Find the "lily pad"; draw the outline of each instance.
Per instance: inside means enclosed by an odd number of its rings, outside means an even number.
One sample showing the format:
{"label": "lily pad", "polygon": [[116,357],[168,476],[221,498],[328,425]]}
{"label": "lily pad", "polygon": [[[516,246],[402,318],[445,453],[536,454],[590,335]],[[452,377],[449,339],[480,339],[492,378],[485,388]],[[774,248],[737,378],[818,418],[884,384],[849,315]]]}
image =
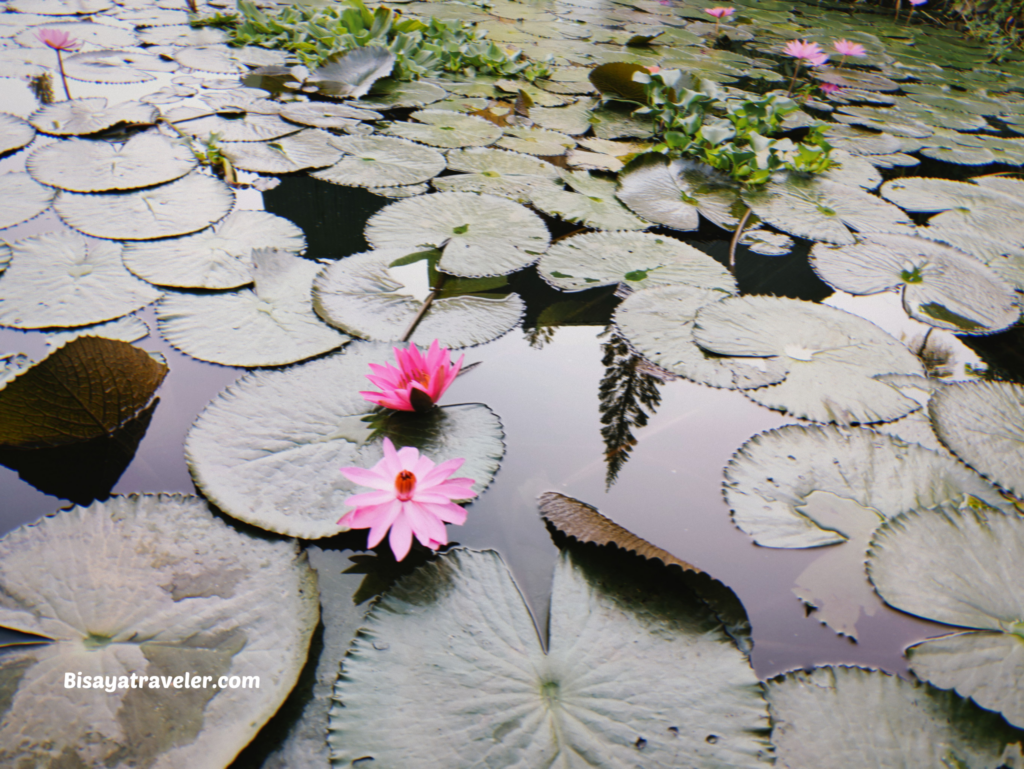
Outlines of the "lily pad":
{"label": "lily pad", "polygon": [[331,165],[338,161],[343,152],[335,146],[331,133],[317,129],[305,129],[296,133],[266,142],[223,142],[219,145],[225,155],[237,168],[260,173],[278,174],[289,173],[311,168],[320,168]]}
{"label": "lily pad", "polygon": [[804,426],[790,425],[754,436],[736,453],[725,470],[724,492],[736,525],[763,547],[803,548],[837,544],[848,540],[841,526],[823,526],[801,511],[812,492],[825,492],[851,501],[878,514],[876,525],[909,510],[968,505],[977,500],[1004,509],[1012,509],[988,483],[949,456],[865,428],[845,429],[829,426]]}
{"label": "lily pad", "polygon": [[683,231],[697,230],[699,226],[698,211],[715,224],[727,229],[734,229],[743,213],[744,205],[740,199],[738,184],[704,164],[682,159],[671,161],[658,154],[649,154],[638,158],[627,166],[619,177],[618,197],[635,212],[650,221]]}
{"label": "lily pad", "polygon": [[[140,40],[129,30],[106,24],[94,23],[87,21],[64,21],[54,20],[44,24],[45,28],[63,32],[84,43],[106,49],[123,48],[135,46]],[[30,48],[47,46],[36,35],[38,29],[34,27],[29,27],[15,36],[15,40],[19,45]]]}
{"label": "lily pad", "polygon": [[957,383],[934,394],[929,404],[929,412],[935,432],[941,442],[962,460],[995,483],[1020,497],[1024,494],[1024,386],[1007,382],[967,382]]}
{"label": "lily pad", "polygon": [[324,265],[283,251],[264,249],[253,252],[253,288],[224,294],[167,294],[156,308],[160,332],[172,346],[195,358],[225,365],[252,367],[286,365],[334,350],[347,342],[349,338],[322,322],[313,311],[311,295],[313,279]]}
{"label": "lily pad", "polygon": [[868,566],[871,578],[884,600],[899,610],[968,630],[923,641],[906,650],[915,675],[942,689],[952,689],[985,708],[1002,714],[1012,725],[1024,727],[1024,697],[1016,683],[1024,671],[1024,650],[1021,635],[1024,612],[1024,568],[1015,554],[1024,544],[1024,522],[1018,514],[979,509],[912,512],[890,521],[875,534]]}
{"label": "lily pad", "polygon": [[537,265],[538,274],[550,285],[562,291],[579,291],[601,286],[623,284],[634,290],[663,285],[685,284],[730,294],[737,292],[736,281],[726,268],[703,252],[672,238],[645,233],[628,232],[606,233],[602,232],[577,235],[561,240],[550,248]]}
{"label": "lily pad", "polygon": [[438,266],[444,272],[463,277],[479,277],[505,275],[519,270],[535,262],[548,246],[550,236],[541,218],[523,206],[499,197],[466,193],[439,193],[403,200],[389,205],[369,219],[364,236],[375,249],[405,249],[408,254],[431,245],[442,250],[443,255]]}
{"label": "lily pad", "polygon": [[509,126],[502,129],[504,134],[497,142],[497,146],[513,151],[525,154],[548,157],[564,155],[567,150],[575,146],[576,142],[571,136],[542,128]]}
{"label": "lily pad", "polygon": [[124,342],[97,337],[82,337],[68,342],[38,363],[27,368],[6,384],[0,392],[0,446],[20,448],[51,447],[89,440],[112,433],[138,415],[148,406],[168,371],[167,366],[154,360],[149,354]]}
{"label": "lily pad", "polygon": [[41,133],[60,136],[83,135],[93,134],[119,124],[136,125],[154,123],[159,114],[154,106],[134,101],[122,102],[107,108],[107,99],[100,97],[57,102],[43,106],[29,117],[29,122]]}
{"label": "lily pad", "polygon": [[30,143],[35,136],[36,132],[34,127],[22,118],[6,113],[0,113],[0,155],[19,149]]}
{"label": "lily pad", "polygon": [[497,126],[481,118],[444,110],[419,110],[410,115],[416,122],[395,122],[387,124],[383,130],[389,134],[436,147],[453,148],[475,146],[486,146],[492,144],[502,136],[502,130]]}
{"label": "lily pad", "polygon": [[311,174],[314,178],[340,185],[366,187],[384,187],[416,184],[432,178],[445,169],[445,157],[435,150],[403,139],[376,136],[360,137],[332,137],[330,145],[346,154],[338,162],[330,167]]}
{"label": "lily pad", "polygon": [[121,260],[121,246],[117,243],[87,240],[74,231],[58,231],[25,239],[12,245],[13,261],[0,283],[0,325],[28,329],[90,325],[126,315],[159,299],[161,292],[127,272]]}
{"label": "lily pad", "polygon": [[[414,295],[413,290],[388,270],[391,265],[406,258],[410,252],[405,249],[390,248],[348,256],[325,269],[314,285],[313,299],[316,310],[328,323],[354,336],[375,341],[396,341],[402,338],[423,307],[425,297]],[[517,294],[487,294],[491,281],[486,281],[482,291],[475,291],[474,279],[468,279],[467,290],[441,294],[432,301],[427,311],[418,322],[410,341],[425,347],[435,339],[447,347],[463,347],[485,343],[501,336],[516,326],[523,314],[525,304]],[[457,285],[464,279],[455,279],[451,282]]]}
{"label": "lily pad", "polygon": [[77,80],[96,83],[124,84],[148,82],[155,79],[152,71],[167,72],[177,70],[176,65],[151,54],[136,51],[100,50],[74,54],[63,59],[67,77]]}
{"label": "lily pad", "polygon": [[791,253],[795,244],[792,238],[781,233],[772,232],[761,227],[745,230],[738,243],[744,246],[751,252],[767,256],[781,256]]}
{"label": "lily pad", "polygon": [[743,393],[753,401],[799,418],[843,424],[892,421],[920,408],[919,404],[873,376],[884,374],[923,374],[922,364],[910,350],[869,321],[835,308],[794,299],[768,296],[732,297],[703,307],[697,315],[693,334],[698,345],[716,355],[761,359],[775,358],[789,369],[784,382]]}
{"label": "lily pad", "polygon": [[758,387],[781,382],[789,371],[782,361],[772,358],[750,363],[743,359],[709,355],[697,345],[693,337],[694,319],[699,310],[707,304],[724,299],[728,294],[720,290],[705,289],[683,284],[642,290],[629,295],[616,310],[614,320],[631,347],[656,365],[674,374],[714,387],[732,389],[744,387]]}
{"label": "lily pad", "polygon": [[[45,643],[4,648],[0,661],[8,701],[0,736],[0,761],[9,765],[18,761],[44,762],[58,754],[82,766],[112,766],[125,761],[139,765],[227,765],[276,711],[298,679],[318,617],[316,577],[293,542],[259,538],[239,532],[214,516],[200,499],[178,495],[126,496],[57,514],[15,530],[0,540],[0,591],[23,598],[0,609],[0,626],[45,637]],[[92,688],[65,688],[66,675],[88,677]],[[189,689],[181,686],[186,672],[191,678]],[[43,559],[49,564],[46,570],[35,568]],[[132,688],[143,675],[147,684]]]}
{"label": "lily pad", "polygon": [[586,171],[563,172],[562,178],[573,188],[574,192],[557,189],[538,188],[531,193],[531,202],[545,213],[592,228],[606,230],[642,230],[652,225],[634,214],[616,197],[616,183],[612,180],[599,178]]}
{"label": "lily pad", "polygon": [[224,217],[234,205],[234,194],[225,183],[211,176],[193,172],[176,181],[156,187],[123,194],[84,194],[61,191],[54,202],[55,211],[70,226],[92,237],[122,240],[149,240],[186,234],[202,229]]}
{"label": "lily pad", "polygon": [[33,218],[48,208],[55,195],[54,190],[38,183],[26,173],[8,173],[0,175],[0,198],[5,202],[0,211],[0,229],[13,226]]}
{"label": "lily pad", "polygon": [[[647,768],[677,767],[682,754],[691,767],[762,767],[765,710],[758,683],[747,661],[705,603],[685,589],[670,590],[649,575],[607,568],[594,556],[564,554],[556,564],[546,653],[538,640],[534,622],[506,567],[494,551],[476,552],[459,549],[444,555],[398,583],[369,613],[344,662],[329,720],[329,743],[334,767],[367,757],[383,765],[416,768],[482,763],[497,766],[545,766],[572,755],[579,764],[599,761],[608,768],[635,767],[639,748]],[[416,726],[440,718],[450,726],[442,732]],[[642,612],[633,602],[645,595]],[[616,653],[625,644],[630,654]]]}
{"label": "lily pad", "polygon": [[303,232],[289,220],[261,211],[235,211],[213,227],[183,238],[158,240],[151,242],[126,244],[122,256],[124,264],[135,275],[155,285],[180,288],[217,289],[233,289],[252,283],[254,267],[252,257],[253,249],[268,248],[302,254],[307,244]]}
{"label": "lily pad", "polygon": [[449,94],[445,89],[431,83],[421,81],[405,82],[390,80],[376,82],[373,92],[363,97],[357,102],[352,102],[350,106],[355,106],[360,108],[379,109],[383,110],[409,108],[420,108],[443,99]]}
{"label": "lily pad", "polygon": [[1020,735],[997,716],[947,692],[881,672],[851,667],[827,667],[794,672],[768,682],[766,692],[773,723],[772,740],[779,765],[792,769],[820,769],[824,756],[842,766],[875,767],[879,769],[929,769],[958,766],[985,769],[1020,765]]}
{"label": "lily pad", "polygon": [[249,373],[218,396],[199,416],[186,439],[186,458],[197,486],[221,509],[236,518],[276,533],[312,540],[344,531],[336,522],[347,510],[344,500],[358,488],[341,474],[338,468],[352,465],[370,467],[383,457],[382,438],[389,437],[398,446],[413,445],[437,463],[460,456],[466,459],[459,476],[475,479],[474,489],[479,493],[489,485],[504,453],[503,434],[498,418],[482,404],[469,404],[433,409],[428,414],[394,413],[376,429],[364,419],[376,409],[357,392],[368,385],[369,363],[384,364],[391,356],[390,344],[357,343],[344,352],[283,370]]}
{"label": "lily pad", "polygon": [[557,188],[562,184],[558,168],[545,160],[505,150],[489,148],[470,148],[461,150],[450,150],[446,158],[449,170],[464,172],[435,178],[432,183],[438,190],[448,192],[480,192],[507,198],[520,202],[528,202],[532,191],[537,188]]}
{"label": "lily pad", "polygon": [[175,142],[158,133],[146,132],[135,135],[120,145],[105,141],[74,139],[52,143],[37,150],[27,159],[26,168],[36,181],[57,188],[74,192],[101,192],[149,187],[178,179],[196,168],[196,161],[190,149],[180,142]]}
{"label": "lily pad", "polygon": [[381,113],[370,110],[354,108],[345,104],[336,104],[321,102],[295,102],[285,105],[281,110],[280,115],[287,120],[303,125],[321,128],[343,128],[359,121],[381,119]]}
{"label": "lily pad", "polygon": [[376,81],[390,74],[396,60],[395,54],[386,48],[378,45],[366,45],[329,56],[323,64],[311,72],[307,82],[316,87],[319,93],[335,98],[348,98],[357,99],[366,95]]}
{"label": "lily pad", "polygon": [[[131,343],[147,337],[150,333],[150,328],[143,320],[135,315],[132,315],[98,324],[59,331],[50,331],[45,333],[47,347],[54,348],[61,347],[77,338],[91,336]],[[158,359],[155,354],[153,358]]]}
{"label": "lily pad", "polygon": [[218,142],[254,142],[269,141],[295,133],[300,130],[298,126],[283,119],[277,114],[267,114],[248,111],[223,114],[210,114],[214,108],[184,107],[173,111],[167,115],[167,120],[189,135],[208,141],[216,135]]}
{"label": "lily pad", "polygon": [[7,9],[21,13],[59,16],[64,15],[84,15],[102,12],[114,6],[112,0],[12,0],[7,5]]}
{"label": "lily pad", "polygon": [[572,105],[552,108],[536,106],[530,109],[530,119],[543,128],[563,134],[574,136],[586,133],[590,128],[591,111],[597,103],[594,99],[582,98]]}
{"label": "lily pad", "polygon": [[901,289],[904,308],[911,317],[936,327],[967,334],[985,334],[1004,330],[1018,321],[1022,312],[1014,289],[978,260],[958,250],[933,241],[906,235],[866,235],[851,246],[831,246],[818,243],[812,249],[811,264],[817,274],[834,288],[858,295]]}

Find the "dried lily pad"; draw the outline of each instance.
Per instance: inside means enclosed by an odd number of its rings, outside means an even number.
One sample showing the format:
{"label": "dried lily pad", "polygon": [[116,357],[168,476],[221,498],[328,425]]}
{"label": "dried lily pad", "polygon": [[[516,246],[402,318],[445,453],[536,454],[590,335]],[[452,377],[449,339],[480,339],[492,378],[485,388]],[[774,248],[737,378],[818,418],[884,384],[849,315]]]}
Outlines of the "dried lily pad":
{"label": "dried lily pad", "polygon": [[696,344],[693,335],[694,319],[700,308],[729,296],[725,292],[681,284],[637,291],[625,299],[615,312],[614,321],[632,348],[656,365],[675,374],[712,387],[732,389],[746,387],[758,387],[781,382],[789,370],[781,359],[771,358],[749,362],[745,359],[709,355]]}
{"label": "dried lily pad", "polygon": [[121,262],[121,245],[109,242],[88,241],[76,232],[62,230],[21,240],[12,245],[13,261],[0,282],[0,325],[28,329],[90,325],[126,315],[158,299],[161,292],[130,274]]}
{"label": "dried lily pad", "polygon": [[491,148],[470,148],[461,150],[451,150],[446,157],[449,170],[464,172],[435,178],[432,182],[434,187],[443,192],[480,192],[509,198],[518,202],[528,202],[532,191],[538,187],[554,187],[562,184],[558,168],[544,160],[527,155]]}
{"label": "dried lily pad", "polygon": [[[9,700],[0,734],[0,763],[45,762],[57,754],[81,766],[146,765],[227,765],[277,710],[299,678],[318,619],[316,578],[294,542],[259,538],[241,533],[215,517],[201,499],[179,495],[124,496],[53,515],[10,532],[0,542],[0,591],[22,597],[0,609],[0,626],[45,637],[44,643],[5,647],[0,658]],[[93,688],[65,688],[65,674],[90,678]],[[148,686],[131,688],[128,675],[146,676]],[[180,687],[183,673],[193,678],[190,688]],[[113,675],[114,692],[101,685]],[[44,559],[46,570],[35,568]]]}
{"label": "dried lily pad", "polygon": [[13,226],[33,218],[48,208],[55,195],[54,190],[38,183],[25,173],[7,173],[0,175],[0,199],[5,203],[0,209],[0,229]]}
{"label": "dried lily pad", "polygon": [[250,367],[286,365],[334,350],[350,339],[321,321],[314,312],[311,301],[312,282],[323,265],[282,251],[264,249],[253,252],[253,288],[229,293],[211,294],[168,293],[156,308],[160,332],[172,346],[195,358],[225,365]]}
{"label": "dried lily pad", "polygon": [[499,419],[482,404],[468,404],[432,409],[427,415],[395,413],[375,428],[364,419],[376,408],[357,392],[368,385],[369,363],[385,363],[391,356],[391,345],[359,343],[344,352],[279,371],[250,372],[214,399],[196,420],[185,442],[186,458],[197,486],[221,509],[236,518],[273,532],[312,540],[344,531],[336,522],[347,509],[344,501],[357,487],[338,471],[344,466],[370,467],[381,458],[383,437],[389,437],[398,446],[414,446],[437,463],[458,456],[466,459],[459,476],[475,479],[474,489],[479,493],[489,485],[504,453],[503,434]]}
{"label": "dried lily pad", "polygon": [[[395,341],[401,339],[422,308],[425,297],[414,295],[413,289],[387,269],[394,263],[403,261],[410,254],[407,249],[389,248],[349,256],[328,267],[316,280],[313,296],[315,309],[329,323],[354,336],[375,341]],[[417,325],[410,341],[425,347],[435,339],[447,347],[462,347],[486,343],[513,329],[522,317],[525,304],[517,294],[488,294],[495,287],[493,279],[480,284],[470,278],[464,290],[450,291],[435,298]],[[456,279],[444,285],[458,287],[461,280]]]}
{"label": "dried lily pad", "polygon": [[906,652],[915,675],[941,689],[952,689],[987,709],[1000,713],[1014,726],[1024,727],[1024,695],[1017,684],[1024,672],[1024,649],[1020,638],[1024,613],[1024,567],[1017,555],[1024,546],[1024,520],[1014,512],[970,508],[965,510],[913,511],[890,521],[876,532],[867,566],[872,580],[884,600],[899,610],[966,630],[913,644]]}
{"label": "dried lily pad", "polygon": [[842,424],[892,421],[920,408],[920,404],[872,377],[883,374],[924,374],[920,360],[907,348],[872,323],[841,310],[811,302],[771,296],[732,297],[703,307],[696,317],[693,337],[703,349],[721,356],[742,356],[748,364],[751,358],[777,359],[790,369],[783,383],[743,392],[753,401],[801,418]]}
{"label": "dried lily pad", "polygon": [[497,126],[481,118],[443,110],[420,110],[409,115],[418,122],[396,122],[388,124],[383,130],[389,134],[436,147],[452,148],[490,145],[502,137],[502,130]]}
{"label": "dried lily pad", "polygon": [[0,113],[0,155],[19,149],[30,143],[35,136],[36,132],[33,126],[21,118],[7,113]]}
{"label": "dried lily pad", "polygon": [[445,169],[445,158],[438,151],[403,139],[375,136],[364,137],[350,136],[331,138],[330,145],[346,154],[336,164],[310,175],[315,178],[336,184],[364,187],[384,187],[416,184],[432,178]]}
{"label": "dried lily pad", "polygon": [[591,175],[586,171],[563,172],[562,178],[573,188],[574,192],[557,189],[537,188],[531,192],[530,201],[538,208],[550,215],[597,229],[606,230],[642,230],[652,225],[648,222],[636,216],[620,202],[616,195],[616,182]]}
{"label": "dried lily pad", "polygon": [[846,766],[876,767],[880,769],[929,769],[942,766],[966,766],[984,769],[1020,765],[1020,733],[1009,728],[1001,718],[949,693],[881,672],[849,667],[828,667],[790,673],[767,682],[766,694],[773,722],[772,741],[779,764],[790,769],[820,769],[824,757],[834,757]]}
{"label": "dried lily pad", "polygon": [[933,427],[940,441],[962,460],[995,483],[1020,497],[1024,495],[1024,449],[1021,437],[1024,433],[1024,386],[1007,382],[966,382],[957,383],[934,394],[929,404],[929,411]]}
{"label": "dried lily pad", "polygon": [[68,342],[38,363],[23,370],[0,391],[0,446],[22,448],[56,446],[85,441],[112,433],[143,411],[149,404],[168,371],[167,366],[154,360],[149,354],[127,343],[98,337],[81,337]]}
{"label": "dried lily pad", "polygon": [[261,211],[235,211],[213,227],[183,238],[158,240],[153,242],[125,244],[122,257],[124,264],[135,275],[155,285],[180,288],[217,289],[233,289],[252,283],[254,266],[251,253],[256,249],[267,248],[302,254],[307,244],[302,230],[287,219]]}
{"label": "dried lily pad", "polygon": [[154,132],[146,132],[132,136],[122,144],[96,140],[73,139],[52,143],[37,150],[27,159],[26,168],[36,181],[57,188],[74,192],[101,192],[149,187],[178,179],[193,170],[197,164],[194,156],[187,146]]}
{"label": "dried lily pad", "polygon": [[811,256],[811,265],[820,277],[835,288],[857,295],[901,289],[904,308],[911,317],[930,325],[959,333],[982,334],[1001,331],[1016,323],[1021,314],[1015,291],[980,261],[958,250],[933,241],[906,235],[866,235],[851,246],[814,245]]}
{"label": "dried lily pad", "polygon": [[137,125],[154,123],[159,114],[154,106],[134,101],[122,102],[107,108],[107,99],[100,97],[58,102],[43,106],[29,117],[29,121],[41,133],[60,136],[81,135],[93,134],[119,124]]}
{"label": "dried lily pad", "polygon": [[745,231],[740,239],[739,244],[744,246],[751,252],[767,256],[782,256],[790,253],[794,247],[793,239],[781,233],[777,233],[757,227]]}
{"label": "dried lily pad", "polygon": [[274,174],[290,173],[310,168],[320,168],[334,164],[343,154],[335,145],[331,133],[317,129],[305,129],[293,134],[266,142],[221,142],[220,146],[224,154],[238,168],[254,172]]}
{"label": "dried lily pad", "polygon": [[431,246],[441,248],[443,255],[438,266],[444,272],[464,277],[478,277],[504,275],[517,271],[535,262],[548,247],[549,235],[543,221],[527,208],[503,198],[467,193],[438,193],[399,201],[384,208],[368,220],[365,235],[372,247],[380,249],[404,249],[409,253]]}
{"label": "dried lily pad", "polygon": [[579,291],[606,285],[624,284],[632,289],[641,289],[663,285],[685,284],[731,294],[737,292],[736,281],[726,268],[705,253],[675,239],[646,233],[628,232],[579,234],[562,240],[550,248],[537,265],[538,274],[549,284],[562,291]]}
{"label": "dried lily pad", "polygon": [[546,157],[563,155],[570,148],[575,147],[576,141],[571,136],[540,128],[511,126],[502,129],[504,135],[497,142],[497,146],[520,153]]}
{"label": "dried lily pad", "polygon": [[696,230],[699,226],[698,211],[714,223],[726,229],[734,229],[743,213],[744,208],[736,183],[705,164],[683,159],[670,161],[659,154],[643,155],[627,166],[619,178],[618,197],[636,213],[650,221],[683,231]]}
{"label": "dried lily pad", "polygon": [[123,194],[84,194],[61,191],[53,204],[58,214],[69,226],[94,237],[122,240],[145,240],[182,235],[200,230],[224,217],[233,208],[234,196],[230,188],[220,180],[200,173],[192,173],[176,181],[156,187]]}

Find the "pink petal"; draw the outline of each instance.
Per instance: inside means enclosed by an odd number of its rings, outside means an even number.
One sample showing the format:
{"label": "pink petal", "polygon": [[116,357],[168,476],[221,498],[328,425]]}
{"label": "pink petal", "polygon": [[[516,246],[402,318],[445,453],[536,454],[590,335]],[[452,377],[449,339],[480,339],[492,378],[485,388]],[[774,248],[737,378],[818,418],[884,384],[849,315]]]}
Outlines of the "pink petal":
{"label": "pink petal", "polygon": [[428,490],[445,480],[460,468],[466,460],[461,458],[456,458],[440,463],[428,472],[421,476],[417,474],[418,482],[417,487]]}
{"label": "pink petal", "polygon": [[375,489],[383,490],[393,488],[393,477],[379,472],[376,467],[373,469],[369,469],[358,467],[346,467],[341,469],[341,473],[349,480],[359,485]]}
{"label": "pink petal", "polygon": [[467,511],[458,505],[448,502],[449,503],[435,505],[431,504],[424,505],[428,510],[439,519],[444,522],[456,525],[463,525],[467,516]]}
{"label": "pink petal", "polygon": [[393,486],[390,490],[382,490],[367,492],[346,497],[345,504],[349,506],[357,508],[361,507],[382,505],[396,499],[395,490]]}
{"label": "pink petal", "polygon": [[382,460],[376,465],[374,469],[382,472],[393,479],[403,468],[393,444],[389,438],[385,437],[383,440],[383,450],[384,456]]}
{"label": "pink petal", "polygon": [[339,524],[347,525],[349,529],[364,529],[371,528],[381,517],[387,513],[388,504],[383,505],[374,505],[359,507],[351,511],[345,515],[339,520]]}
{"label": "pink petal", "polygon": [[383,539],[396,520],[401,517],[402,507],[402,503],[397,500],[386,506],[381,506],[377,514],[377,519],[373,522],[368,535],[367,547],[370,548],[376,547]]}
{"label": "pink petal", "polygon": [[404,506],[405,515],[414,534],[421,544],[428,546],[429,540],[442,541],[448,541],[444,525],[440,519],[434,515],[424,506],[411,501]]}
{"label": "pink petal", "polygon": [[401,470],[406,470],[413,472],[419,458],[419,452],[415,447],[407,446],[400,449],[397,454],[398,459],[401,465]]}
{"label": "pink petal", "polygon": [[412,530],[405,514],[397,517],[392,526],[389,541],[392,550],[397,561],[403,560],[406,556],[411,548],[412,536]]}

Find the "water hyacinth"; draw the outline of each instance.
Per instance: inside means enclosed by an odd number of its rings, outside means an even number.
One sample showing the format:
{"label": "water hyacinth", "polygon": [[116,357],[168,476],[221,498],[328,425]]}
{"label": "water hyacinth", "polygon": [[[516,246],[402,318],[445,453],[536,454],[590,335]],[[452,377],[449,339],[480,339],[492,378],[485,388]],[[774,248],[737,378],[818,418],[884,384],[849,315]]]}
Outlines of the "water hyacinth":
{"label": "water hyacinth", "polygon": [[400,411],[425,411],[431,409],[459,374],[464,356],[453,365],[450,360],[450,350],[441,347],[435,338],[425,356],[413,343],[406,349],[394,348],[398,369],[389,364],[384,366],[369,364],[373,374],[366,377],[383,392],[365,391],[359,392],[366,400],[387,408]]}
{"label": "water hyacinth", "polygon": [[354,508],[339,519],[338,524],[351,529],[370,529],[366,547],[375,548],[390,531],[389,543],[396,560],[402,561],[410,551],[413,536],[423,545],[433,550],[447,544],[446,523],[462,525],[466,518],[466,511],[452,500],[470,500],[477,495],[472,489],[473,479],[449,477],[465,463],[461,457],[436,464],[413,447],[406,447],[396,450],[389,438],[383,440],[384,457],[373,468],[347,467],[341,469],[342,474],[355,483],[374,490],[348,497],[344,503]]}

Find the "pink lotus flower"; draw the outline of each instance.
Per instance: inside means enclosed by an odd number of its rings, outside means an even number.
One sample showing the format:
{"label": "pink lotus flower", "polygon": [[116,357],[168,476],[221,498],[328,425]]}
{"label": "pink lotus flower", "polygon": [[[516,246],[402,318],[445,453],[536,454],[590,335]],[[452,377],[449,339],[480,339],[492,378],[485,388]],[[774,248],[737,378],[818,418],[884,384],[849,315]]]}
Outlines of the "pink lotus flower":
{"label": "pink lotus flower", "polygon": [[37,38],[46,45],[55,50],[60,51],[72,51],[76,50],[80,47],[81,42],[63,31],[54,29],[42,29],[36,33]]}
{"label": "pink lotus flower", "polygon": [[784,53],[801,61],[806,63],[811,66],[820,66],[828,61],[828,54],[824,53],[818,44],[801,40],[799,41],[789,41],[784,48]]}
{"label": "pink lotus flower", "polygon": [[713,7],[715,8],[705,9],[705,12],[713,16],[719,20],[724,17],[734,13],[736,9],[729,7]]}
{"label": "pink lotus flower", "polygon": [[845,39],[840,39],[833,42],[833,46],[834,50],[845,58],[846,56],[862,57],[866,55],[866,50],[862,45],[854,43]]}
{"label": "pink lotus flower", "polygon": [[440,347],[436,338],[432,343],[425,357],[414,344],[405,349],[393,348],[399,368],[369,364],[374,374],[366,377],[384,392],[364,391],[359,392],[365,399],[386,408],[403,411],[425,411],[432,407],[452,383],[460,371],[464,355],[453,366],[450,362],[450,351]]}
{"label": "pink lotus flower", "polygon": [[348,467],[340,469],[347,479],[374,491],[349,496],[344,504],[356,508],[342,516],[338,523],[352,529],[370,529],[367,544],[369,548],[376,547],[390,530],[389,544],[397,561],[401,561],[410,551],[413,535],[423,545],[434,550],[448,542],[445,523],[463,525],[467,512],[451,500],[467,500],[477,496],[471,487],[474,481],[467,478],[450,478],[464,463],[464,459],[452,459],[437,465],[413,447],[405,447],[396,451],[389,438],[383,441],[384,457],[371,469]]}
{"label": "pink lotus flower", "polygon": [[821,91],[827,95],[834,93],[842,89],[840,86],[830,83],[819,83],[818,87]]}
{"label": "pink lotus flower", "polygon": [[650,66],[646,67],[647,72],[651,74],[655,74],[661,71],[661,68],[658,66]]}

